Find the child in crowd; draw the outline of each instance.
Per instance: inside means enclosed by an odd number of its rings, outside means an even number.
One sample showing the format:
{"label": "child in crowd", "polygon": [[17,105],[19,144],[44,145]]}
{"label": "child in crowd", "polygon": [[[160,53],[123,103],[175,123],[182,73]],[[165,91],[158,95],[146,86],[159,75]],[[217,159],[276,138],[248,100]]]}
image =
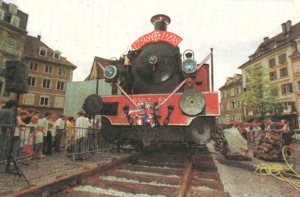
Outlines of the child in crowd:
{"label": "child in crowd", "polygon": [[68,139],[68,145],[67,150],[68,154],[74,153],[75,139],[75,121],[74,117],[71,116],[69,119],[69,121],[67,125]]}
{"label": "child in crowd", "polygon": [[37,158],[43,158],[44,156],[42,154],[43,141],[44,131],[44,126],[40,125],[39,125],[36,132],[35,133],[35,149],[34,156],[32,157]]}

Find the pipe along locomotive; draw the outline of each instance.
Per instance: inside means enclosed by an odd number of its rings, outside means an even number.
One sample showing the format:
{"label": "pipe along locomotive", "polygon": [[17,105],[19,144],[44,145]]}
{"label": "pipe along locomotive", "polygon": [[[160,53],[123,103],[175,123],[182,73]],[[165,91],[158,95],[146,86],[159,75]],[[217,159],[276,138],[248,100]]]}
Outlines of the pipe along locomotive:
{"label": "pipe along locomotive", "polygon": [[[101,129],[105,139],[117,141],[128,141],[143,148],[160,143],[182,143],[188,146],[204,145],[210,141],[210,134],[215,128],[215,116],[219,116],[218,92],[210,92],[210,72],[209,65],[204,63],[212,54],[212,48],[210,54],[198,65],[194,58],[194,54],[192,50],[185,50],[182,56],[178,45],[183,39],[175,34],[167,31],[167,26],[171,21],[169,17],[165,15],[156,15],[151,18],[151,23],[156,27],[154,31],[143,36],[136,40],[131,46],[132,50],[129,50],[127,55],[118,59],[111,59],[110,64],[104,67],[99,61],[97,66],[103,73],[106,82],[111,83],[112,89],[112,96],[101,96],[94,94],[87,97],[83,105],[83,109],[90,115],[94,115],[98,114],[102,115],[102,127]],[[121,90],[122,95],[117,95],[117,88]]]}

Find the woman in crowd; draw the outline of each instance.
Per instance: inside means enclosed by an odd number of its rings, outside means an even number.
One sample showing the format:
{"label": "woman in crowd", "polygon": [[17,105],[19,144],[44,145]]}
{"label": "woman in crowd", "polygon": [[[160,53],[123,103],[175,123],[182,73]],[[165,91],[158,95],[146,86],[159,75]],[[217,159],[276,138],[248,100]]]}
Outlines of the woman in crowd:
{"label": "woman in crowd", "polygon": [[289,146],[292,142],[292,139],[290,133],[290,128],[288,124],[288,121],[285,119],[281,120],[281,121],[284,126],[280,129],[275,130],[279,133],[280,133],[281,138],[284,140],[284,144],[285,146]]}

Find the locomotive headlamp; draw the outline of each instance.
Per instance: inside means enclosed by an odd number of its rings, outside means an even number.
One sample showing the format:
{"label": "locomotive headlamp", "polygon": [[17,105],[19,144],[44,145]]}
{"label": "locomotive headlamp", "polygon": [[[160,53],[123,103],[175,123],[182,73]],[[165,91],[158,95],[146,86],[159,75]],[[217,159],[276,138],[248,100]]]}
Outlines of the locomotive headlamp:
{"label": "locomotive headlamp", "polygon": [[185,55],[187,59],[184,60],[182,66],[182,70],[187,74],[191,74],[196,72],[197,68],[197,63],[192,56],[194,56],[192,51],[191,50],[187,50],[192,52],[185,53]]}
{"label": "locomotive headlamp", "polygon": [[116,66],[110,65],[106,67],[104,71],[104,74],[105,78],[109,79],[113,79],[117,74],[117,70]]}

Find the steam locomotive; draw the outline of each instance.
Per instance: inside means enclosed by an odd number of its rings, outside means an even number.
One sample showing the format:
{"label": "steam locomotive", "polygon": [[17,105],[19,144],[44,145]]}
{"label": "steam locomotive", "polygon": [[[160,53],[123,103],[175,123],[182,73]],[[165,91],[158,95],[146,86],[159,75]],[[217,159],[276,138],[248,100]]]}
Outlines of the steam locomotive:
{"label": "steam locomotive", "polygon": [[[167,31],[167,26],[172,21],[167,15],[156,15],[151,18],[151,22],[154,26],[154,31],[139,38],[131,45],[132,50],[129,50],[127,55],[119,59],[112,59],[109,66],[104,66],[99,62],[99,69],[103,72],[106,82],[111,83],[113,96],[105,96],[101,97],[96,94],[87,97],[82,108],[90,115],[102,114],[102,131],[107,139],[112,140],[129,140],[133,142],[142,142],[144,147],[157,143],[179,142],[185,144],[204,145],[210,141],[210,132],[215,129],[215,116],[219,116],[218,92],[210,92],[210,67],[205,62],[212,53],[202,62],[198,64],[194,58],[194,54],[192,50],[185,50],[182,56],[178,45],[183,39],[175,34]],[[121,89],[122,95],[116,95],[117,89]]]}

